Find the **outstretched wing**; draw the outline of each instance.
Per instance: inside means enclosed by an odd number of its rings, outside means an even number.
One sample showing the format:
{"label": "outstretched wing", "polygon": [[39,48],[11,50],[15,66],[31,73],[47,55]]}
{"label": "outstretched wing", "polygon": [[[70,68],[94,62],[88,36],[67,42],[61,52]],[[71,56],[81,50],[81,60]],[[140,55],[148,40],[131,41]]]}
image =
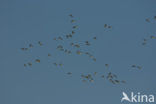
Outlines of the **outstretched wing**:
{"label": "outstretched wing", "polygon": [[121,102],[124,100],[126,100],[130,102],[131,102],[126,93],[124,91],[123,93],[123,99],[122,97]]}
{"label": "outstretched wing", "polygon": [[127,94],[124,92],[123,91],[123,96],[126,98],[128,98]]}

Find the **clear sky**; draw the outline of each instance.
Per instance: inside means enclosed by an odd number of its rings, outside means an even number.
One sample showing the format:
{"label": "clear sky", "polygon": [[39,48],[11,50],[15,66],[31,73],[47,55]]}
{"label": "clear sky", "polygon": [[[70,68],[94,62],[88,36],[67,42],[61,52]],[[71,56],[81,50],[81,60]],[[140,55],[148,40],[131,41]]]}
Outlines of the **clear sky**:
{"label": "clear sky", "polygon": [[[121,104],[121,99],[123,91],[129,94],[131,92],[141,92],[141,94],[152,94],[156,95],[156,52],[156,40],[148,38],[152,35],[156,35],[156,21],[153,20],[149,23],[144,20],[147,18],[153,19],[156,14],[156,0],[75,0],[0,0],[0,79],[0,104]],[[97,61],[95,62],[85,55],[77,55],[75,52],[76,49],[70,47],[69,42],[81,42],[87,40],[91,42],[91,46],[82,46],[82,51],[87,51],[91,53],[96,57]],[[73,14],[75,20],[78,27],[72,39],[60,41],[54,41],[52,38],[65,35],[71,32],[72,28],[68,14]],[[108,71],[117,74],[118,78],[127,82],[126,84],[118,84],[114,85],[107,80],[103,80],[100,76],[103,74],[107,75]],[[93,73],[94,72],[98,72],[93,83],[83,83],[81,80],[81,74]],[[72,50],[72,54],[70,55],[64,53],[56,50],[56,46],[60,44],[67,48]],[[30,50],[25,52],[20,50],[20,48],[27,47],[30,43],[35,46]],[[112,26],[111,31],[104,31],[104,24],[108,24]],[[53,65],[53,62],[61,62],[64,64],[61,68]],[[141,70],[130,68],[134,64],[142,66]],[[24,67],[24,63],[32,61],[32,67]],[[144,38],[148,39],[147,46],[141,46]],[[38,58],[42,61],[39,63],[35,63],[34,60]],[[73,72],[71,77],[66,74],[68,72]],[[105,69],[105,64],[109,64],[109,69]],[[38,45],[38,41],[42,42],[43,46]],[[51,59],[46,55],[51,52]],[[96,36],[97,40],[91,39]],[[123,103],[128,104],[128,101]]]}

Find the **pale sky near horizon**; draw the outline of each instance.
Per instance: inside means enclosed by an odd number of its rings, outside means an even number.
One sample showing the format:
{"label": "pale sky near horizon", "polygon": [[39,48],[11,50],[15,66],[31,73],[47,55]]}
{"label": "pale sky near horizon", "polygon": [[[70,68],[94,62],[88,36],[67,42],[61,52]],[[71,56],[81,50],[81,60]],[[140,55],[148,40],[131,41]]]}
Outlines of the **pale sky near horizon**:
{"label": "pale sky near horizon", "polygon": [[[121,99],[123,91],[130,95],[130,92],[145,94],[151,94],[156,95],[156,88],[155,77],[156,71],[156,39],[150,39],[151,34],[152,35],[156,36],[156,22],[153,18],[156,14],[156,0],[76,0],[78,1],[70,0],[0,0],[0,58],[0,104],[106,104],[121,104]],[[91,42],[91,47],[83,46],[81,51],[88,51],[96,57],[97,61],[95,62],[83,54],[81,56],[74,53],[75,49],[71,48],[68,44],[73,41],[78,42],[86,41],[87,40]],[[73,38],[66,41],[54,41],[53,38],[67,34],[72,31],[69,14],[73,14],[75,20],[78,27]],[[118,79],[128,82],[125,84],[114,85],[100,77],[102,74],[107,75],[108,71],[118,75]],[[81,80],[81,74],[95,73],[93,72],[98,72],[93,83],[83,83]],[[72,54],[68,55],[55,49],[58,44],[62,44],[67,48],[74,50]],[[27,47],[31,43],[35,46],[30,51],[24,52],[19,49],[22,47]],[[108,24],[112,26],[112,31],[104,31],[104,24]],[[34,63],[31,67],[24,68],[23,64],[30,61]],[[63,63],[62,68],[53,66],[53,62],[59,62]],[[130,68],[134,64],[142,66],[141,70]],[[147,38],[147,46],[142,46],[143,38]],[[36,63],[33,61],[37,58],[41,59],[41,63]],[[42,47],[38,46],[38,41],[44,42]],[[149,23],[145,21],[146,18],[150,18],[151,22]],[[68,72],[73,72],[71,77],[66,74]],[[105,69],[105,64],[109,64],[109,69]],[[46,55],[51,52],[51,59]],[[91,39],[96,36],[97,40]],[[127,102],[123,102],[123,104],[130,104]]]}

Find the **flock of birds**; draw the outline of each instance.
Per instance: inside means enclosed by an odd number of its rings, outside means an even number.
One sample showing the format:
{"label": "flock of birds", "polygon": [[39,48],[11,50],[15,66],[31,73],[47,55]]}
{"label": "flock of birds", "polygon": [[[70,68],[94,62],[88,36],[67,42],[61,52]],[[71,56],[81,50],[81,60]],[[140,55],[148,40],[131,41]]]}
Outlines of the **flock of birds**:
{"label": "flock of birds", "polygon": [[[89,52],[82,51],[83,46],[87,46],[87,47],[91,45],[93,43],[90,41],[96,41],[97,39],[97,37],[95,36],[92,37],[92,40],[89,40],[79,42],[75,42],[71,40],[75,35],[78,28],[78,26],[74,17],[71,13],[69,16],[70,18],[70,22],[72,26],[72,28],[71,32],[67,34],[62,36],[54,37],[53,40],[58,42],[59,43],[59,41],[64,41],[69,39],[72,41],[68,44],[71,48],[72,49],[68,49],[63,46],[65,44],[58,44],[56,47],[56,50],[63,52],[67,54],[72,54],[74,53],[78,55],[82,55],[83,54],[87,56],[92,60],[95,62],[96,62],[96,57],[92,54]],[[122,83],[124,84],[127,82],[124,80],[119,80],[117,75],[112,73],[113,72],[108,72],[106,75],[103,74],[99,76],[103,79],[109,80],[108,81],[113,84],[118,84]],[[98,72],[95,72],[91,74],[81,74],[81,78],[82,82],[94,82],[95,80],[95,76],[99,75],[98,74]],[[104,31],[110,31],[112,30],[112,26],[107,24],[104,24]],[[33,44],[29,44],[28,47],[21,48],[22,51],[27,51],[34,47],[34,45]],[[149,39],[144,39],[142,45],[146,45],[147,44],[147,40],[152,39],[156,39],[156,36],[152,35]],[[53,65],[58,67],[62,67],[63,65],[63,63],[61,62],[54,62]],[[26,62],[28,63],[24,63],[24,67],[32,67],[33,63],[34,62]],[[134,69],[142,69],[142,66],[136,65],[135,65],[130,66]],[[151,22],[152,20],[156,20],[156,16],[154,16],[153,19],[149,18],[148,18],[144,21]],[[42,61],[38,58],[34,60],[35,63],[39,63]],[[40,41],[38,41],[37,45],[43,47],[43,43]],[[69,76],[73,76],[71,75],[74,73],[70,72],[65,73]],[[110,71],[109,66],[109,64],[105,64],[106,69],[109,69],[109,71]],[[53,56],[49,53],[46,55],[49,57]]]}
{"label": "flock of birds", "polygon": [[[119,80],[117,75],[112,73],[113,72],[108,72],[108,74],[106,76],[103,74],[99,76],[103,79],[106,79],[107,80],[113,84],[118,84],[123,83],[124,84],[127,82],[124,80]],[[95,72],[91,74],[85,74],[87,75],[82,74],[81,76],[82,82],[94,82],[95,80],[95,76],[97,76],[98,72]],[[108,69],[109,65],[107,64],[105,64],[106,69]]]}
{"label": "flock of birds", "polygon": [[152,40],[155,39],[156,39],[156,36],[152,35],[147,38],[144,38],[142,44],[143,46],[147,45],[147,42],[152,39]]}
{"label": "flock of birds", "polygon": [[[143,46],[147,45],[147,42],[152,39],[156,39],[156,35],[154,36],[155,35],[151,35],[147,38],[144,38],[142,44]],[[150,18],[146,18],[145,21],[149,23],[153,23],[156,22],[156,16],[154,16]]]}
{"label": "flock of birds", "polygon": [[146,18],[145,21],[151,23],[155,21],[156,21],[156,16],[152,16],[154,17]]}

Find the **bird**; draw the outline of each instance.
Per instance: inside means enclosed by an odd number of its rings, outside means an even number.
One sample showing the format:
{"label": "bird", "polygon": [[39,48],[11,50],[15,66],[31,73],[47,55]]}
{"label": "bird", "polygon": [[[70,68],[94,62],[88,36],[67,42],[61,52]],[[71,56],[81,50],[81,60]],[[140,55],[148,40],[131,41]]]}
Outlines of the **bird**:
{"label": "bird", "polygon": [[66,73],[69,75],[70,75],[73,73],[71,72]]}
{"label": "bird", "polygon": [[147,41],[147,39],[142,39],[145,41]]}
{"label": "bird", "polygon": [[156,37],[155,36],[151,36],[151,39],[156,39]]}
{"label": "bird", "polygon": [[72,35],[70,34],[68,35],[66,35],[67,40],[68,38],[72,38]]}
{"label": "bird", "polygon": [[71,23],[74,23],[75,21],[76,20],[71,20]]}
{"label": "bird", "polygon": [[94,72],[94,75],[97,75],[97,72]]}
{"label": "bird", "polygon": [[98,38],[94,37],[92,38],[95,40]]}
{"label": "bird", "polygon": [[58,40],[63,40],[63,38],[62,37],[58,37]]}
{"label": "bird", "polygon": [[79,26],[74,26],[71,28],[75,29]]}
{"label": "bird", "polygon": [[121,100],[121,102],[125,100],[129,101],[130,102],[131,102],[128,96],[125,92],[121,93],[123,94],[123,96]]}
{"label": "bird", "polygon": [[74,46],[74,43],[70,43],[71,46]]}
{"label": "bird", "polygon": [[66,35],[67,40],[69,37],[69,35]]}
{"label": "bird", "polygon": [[147,22],[150,22],[149,18],[148,18],[144,20]]}
{"label": "bird", "polygon": [[72,35],[71,34],[67,35],[71,38],[72,38]]}
{"label": "bird", "polygon": [[71,54],[73,52],[69,51],[68,50],[68,54]]}
{"label": "bird", "polygon": [[24,51],[25,49],[26,48],[22,48],[20,49]]}
{"label": "bird", "polygon": [[105,64],[106,69],[108,69],[109,65],[110,64]]}
{"label": "bird", "polygon": [[121,82],[119,80],[115,80],[116,84],[117,83]]}
{"label": "bird", "polygon": [[137,66],[138,69],[142,69],[142,67],[141,66]]}
{"label": "bird", "polygon": [[104,24],[104,28],[108,27],[107,26],[107,24]]}
{"label": "bird", "polygon": [[78,48],[80,48],[80,45],[78,44],[73,45]]}
{"label": "bird", "polygon": [[115,84],[115,82],[111,79],[108,80],[112,83]]}
{"label": "bird", "polygon": [[31,44],[28,45],[30,46],[28,47],[33,48],[33,45]]}
{"label": "bird", "polygon": [[29,64],[27,65],[32,66],[32,63],[30,62],[27,63]]}
{"label": "bird", "polygon": [[72,14],[68,15],[72,18],[73,18],[73,15]]}
{"label": "bird", "polygon": [[56,66],[59,64],[56,63],[52,63]]}
{"label": "bird", "polygon": [[63,64],[61,63],[59,63],[59,66],[63,66]]}
{"label": "bird", "polygon": [[27,48],[21,48],[22,51],[27,51],[29,49]]}
{"label": "bird", "polygon": [[25,65],[24,63],[24,67],[27,67],[26,63]]}
{"label": "bird", "polygon": [[50,52],[49,54],[48,52],[48,56],[51,56]]}
{"label": "bird", "polygon": [[142,45],[146,45],[146,42],[143,42]]}
{"label": "bird", "polygon": [[66,54],[68,51],[67,49],[64,50]]}
{"label": "bird", "polygon": [[112,26],[108,26],[109,29],[113,27]]}
{"label": "bird", "polygon": [[104,75],[100,76],[103,78],[104,78]]}
{"label": "bird", "polygon": [[88,80],[91,82],[94,82],[94,80],[92,79]]}
{"label": "bird", "polygon": [[63,46],[62,45],[58,45],[57,48],[58,49],[63,49]]}
{"label": "bird", "polygon": [[40,60],[38,59],[34,60],[38,63],[40,63]]}
{"label": "bird", "polygon": [[38,40],[38,43],[41,47],[43,45],[40,40],[39,42]]}
{"label": "bird", "polygon": [[135,65],[130,66],[134,68],[137,66]]}
{"label": "bird", "polygon": [[53,40],[58,40],[55,38],[53,38]]}
{"label": "bird", "polygon": [[90,46],[90,45],[89,41],[85,41],[85,44],[89,46]]}
{"label": "bird", "polygon": [[107,79],[112,79],[113,77],[111,72],[109,72],[107,76]]}
{"label": "bird", "polygon": [[96,61],[96,58],[93,58],[93,61]]}
{"label": "bird", "polygon": [[73,32],[72,30],[72,35],[75,34],[74,30]]}

